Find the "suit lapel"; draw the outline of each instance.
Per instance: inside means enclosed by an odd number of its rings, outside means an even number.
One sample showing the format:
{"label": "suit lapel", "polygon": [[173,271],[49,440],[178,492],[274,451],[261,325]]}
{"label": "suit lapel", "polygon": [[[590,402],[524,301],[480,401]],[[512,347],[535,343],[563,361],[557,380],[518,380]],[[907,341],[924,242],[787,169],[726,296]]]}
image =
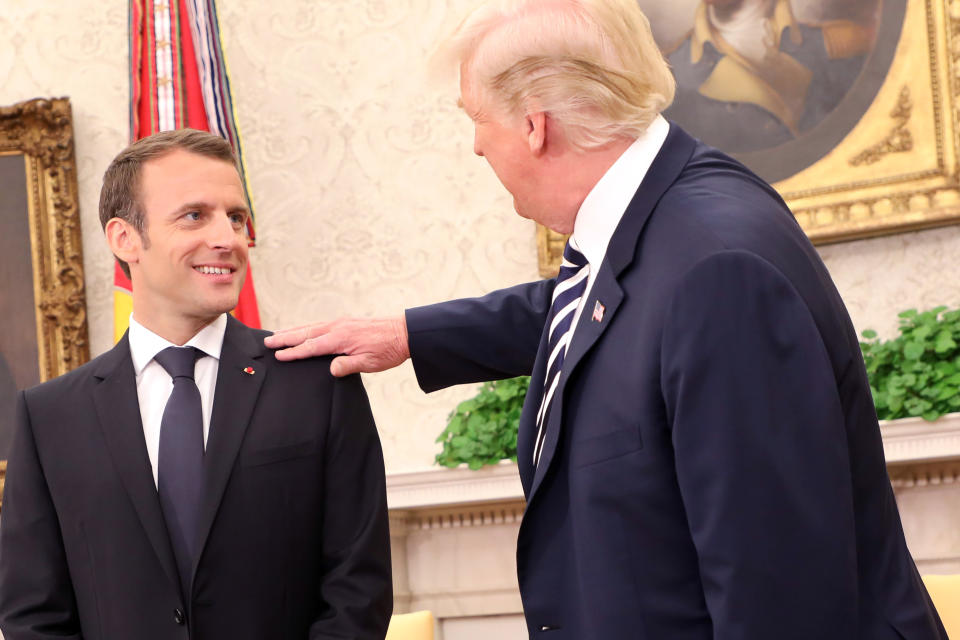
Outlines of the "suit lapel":
{"label": "suit lapel", "polygon": [[[553,405],[550,410],[540,461],[532,481],[531,496],[539,486],[554,456],[561,431],[566,385],[572,373],[583,358],[591,349],[611,323],[624,297],[622,290],[609,268],[601,267],[589,296],[585,303],[563,362]],[[598,321],[594,317],[594,310],[598,302],[603,306],[602,319]]]}
{"label": "suit lapel", "polygon": [[[529,484],[524,484],[530,502],[535,494],[552,462],[563,425],[563,412],[567,382],[576,370],[579,364],[595,345],[612,321],[625,296],[619,282],[620,275],[634,260],[641,233],[661,197],[676,180],[693,153],[696,141],[673,123],[664,143],[627,208],[611,239],[590,294],[586,300],[562,366],[555,399],[551,408],[540,461],[535,470],[528,462],[533,477]],[[536,432],[535,416],[543,391],[542,374],[534,401],[525,404],[521,425],[528,431]],[[545,341],[542,339],[535,369],[540,372],[547,357]],[[600,320],[594,318],[595,309],[599,310]],[[597,302],[604,308],[597,309]]]}
{"label": "suit lapel", "polygon": [[194,575],[214,521],[266,375],[266,367],[261,363],[265,349],[257,334],[228,315],[228,322],[221,351],[210,427],[204,460],[206,476],[204,497],[201,506],[198,553],[194,561],[193,571]]}
{"label": "suit lapel", "polygon": [[135,374],[126,333],[115,347],[107,353],[94,374],[98,381],[92,392],[101,428],[108,449],[123,484],[128,493],[149,540],[165,572],[175,587],[179,590],[180,582],[165,522],[163,517],[147,451],[139,408]]}

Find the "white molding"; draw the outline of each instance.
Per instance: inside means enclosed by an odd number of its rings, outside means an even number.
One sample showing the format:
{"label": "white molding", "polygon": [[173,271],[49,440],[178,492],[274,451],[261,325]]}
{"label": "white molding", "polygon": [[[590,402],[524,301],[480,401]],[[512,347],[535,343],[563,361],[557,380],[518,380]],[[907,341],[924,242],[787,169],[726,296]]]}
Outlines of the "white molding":
{"label": "white molding", "polygon": [[943,416],[933,423],[919,418],[911,418],[889,421],[881,421],[880,426],[885,457],[888,464],[918,463],[927,463],[960,459],[960,413],[953,413]]}
{"label": "white molding", "polygon": [[488,502],[523,500],[523,494],[516,463],[506,461],[501,464],[474,470],[465,467],[453,468],[435,468],[418,471],[388,474],[386,478],[388,509],[414,509],[460,505]]}

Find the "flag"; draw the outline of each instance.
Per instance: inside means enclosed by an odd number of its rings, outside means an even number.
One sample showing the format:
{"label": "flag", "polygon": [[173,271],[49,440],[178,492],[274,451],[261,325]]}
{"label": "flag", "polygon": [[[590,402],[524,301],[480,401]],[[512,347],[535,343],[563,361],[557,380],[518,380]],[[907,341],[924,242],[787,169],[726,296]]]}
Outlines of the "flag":
{"label": "flag", "polygon": [[[131,70],[130,132],[134,141],[157,132],[187,127],[208,131],[222,136],[230,142],[238,158],[241,177],[252,210],[247,229],[252,247],[255,239],[254,221],[240,138],[236,125],[226,65],[222,49],[218,19],[214,0],[129,0],[129,54]],[[116,264],[114,281],[114,332],[117,341],[126,330],[132,306],[131,283]],[[259,328],[260,324],[252,273],[249,267],[234,316],[249,326]]]}

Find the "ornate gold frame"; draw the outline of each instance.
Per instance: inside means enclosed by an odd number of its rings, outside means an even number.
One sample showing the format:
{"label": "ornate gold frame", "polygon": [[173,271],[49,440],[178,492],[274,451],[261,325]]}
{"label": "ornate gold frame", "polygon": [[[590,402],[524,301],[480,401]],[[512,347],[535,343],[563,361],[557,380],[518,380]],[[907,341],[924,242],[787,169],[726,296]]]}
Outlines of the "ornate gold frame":
{"label": "ornate gold frame", "polygon": [[[0,108],[0,154],[21,154],[25,156],[28,197],[28,209],[36,315],[40,378],[44,381],[62,374],[89,360],[77,178],[73,139],[73,128],[70,103],[66,98],[36,99]],[[0,497],[2,493],[6,462],[0,461]]]}
{"label": "ornate gold frame", "polygon": [[[960,222],[960,136],[957,125],[960,120],[960,13],[955,0],[907,0],[902,33],[891,65],[882,86],[861,120],[833,150],[807,169],[774,184],[814,243],[824,244],[952,224]],[[565,238],[538,225],[537,238],[540,274],[550,278],[557,273]]]}

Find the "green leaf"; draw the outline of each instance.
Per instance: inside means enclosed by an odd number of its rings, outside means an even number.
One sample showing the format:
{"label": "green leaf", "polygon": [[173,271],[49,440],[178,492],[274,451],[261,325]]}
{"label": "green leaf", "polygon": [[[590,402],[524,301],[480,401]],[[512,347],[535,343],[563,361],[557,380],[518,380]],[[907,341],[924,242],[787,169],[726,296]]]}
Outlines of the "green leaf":
{"label": "green leaf", "polygon": [[957,344],[947,333],[946,337],[938,336],[937,340],[935,343],[934,350],[939,354],[943,354],[951,351],[956,348]]}
{"label": "green leaf", "polygon": [[877,332],[871,329],[867,329],[860,334],[865,338],[869,340],[875,339],[878,336]]}
{"label": "green leaf", "polygon": [[924,345],[919,342],[909,342],[904,347],[904,355],[907,359],[914,360],[919,359],[923,354],[925,350]]}
{"label": "green leaf", "polygon": [[467,414],[474,410],[477,406],[478,402],[477,398],[473,398],[462,402],[458,405],[456,411],[460,414]]}
{"label": "green leaf", "polygon": [[948,386],[943,387],[936,396],[936,401],[943,401],[953,397],[960,393],[960,388],[950,385],[946,385]]}

